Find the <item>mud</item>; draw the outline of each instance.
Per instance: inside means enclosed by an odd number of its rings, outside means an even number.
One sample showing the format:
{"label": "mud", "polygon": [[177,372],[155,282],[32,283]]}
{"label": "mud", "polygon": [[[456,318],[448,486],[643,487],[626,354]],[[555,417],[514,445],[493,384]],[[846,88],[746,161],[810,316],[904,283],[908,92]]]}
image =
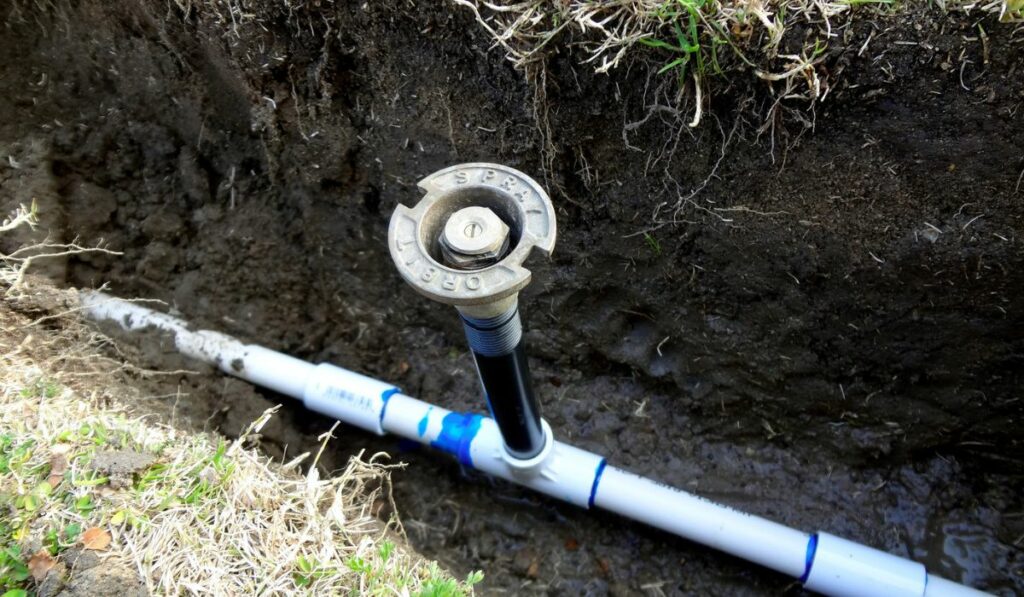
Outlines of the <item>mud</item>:
{"label": "mud", "polygon": [[[543,179],[558,207],[560,238],[553,260],[532,262],[534,281],[521,298],[538,393],[555,434],[632,470],[799,528],[832,532],[920,560],[944,576],[1005,595],[1024,591],[1024,449],[1020,435],[1024,333],[1021,172],[1024,167],[1024,59],[1019,31],[983,17],[984,45],[971,18],[927,10],[857,21],[824,65],[838,76],[828,101],[804,113],[810,128],[791,118],[757,135],[758,119],[774,101],[761,86],[736,82],[719,96],[699,130],[655,107],[668,83],[639,60],[606,77],[578,65],[568,46],[552,51],[544,63],[547,101],[535,110],[536,88],[508,65],[468,14],[449,7],[356,3],[295,7],[255,1],[250,9],[261,21],[234,21],[213,2],[183,13],[172,3],[134,1],[116,9],[86,0],[9,14],[0,46],[9,58],[0,74],[0,143],[22,168],[0,164],[0,187],[11,204],[37,196],[47,228],[65,241],[104,242],[124,255],[75,255],[48,273],[73,286],[109,285],[120,295],[161,299],[192,321],[314,361],[330,361],[397,383],[408,393],[453,409],[483,410],[455,313],[417,297],[395,275],[385,244],[388,217],[396,204],[417,201],[416,179],[455,162],[484,160],[505,163]],[[340,429],[327,468],[359,450],[384,450],[410,465],[395,475],[396,504],[415,547],[459,572],[483,568],[490,592],[766,594],[801,591],[791,580],[612,516],[558,504],[385,439]],[[201,426],[235,432],[280,398],[204,371],[149,380],[154,401]],[[267,452],[281,456],[309,449],[332,422],[290,405],[263,433]],[[196,370],[157,339],[135,351],[143,367]]]}

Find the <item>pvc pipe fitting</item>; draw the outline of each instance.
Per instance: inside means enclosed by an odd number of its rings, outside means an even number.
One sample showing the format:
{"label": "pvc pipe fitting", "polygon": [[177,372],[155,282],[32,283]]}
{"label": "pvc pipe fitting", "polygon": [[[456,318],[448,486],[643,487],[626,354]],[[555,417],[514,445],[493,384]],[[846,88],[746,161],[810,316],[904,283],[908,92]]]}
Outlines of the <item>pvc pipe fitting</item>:
{"label": "pvc pipe fitting", "polygon": [[553,433],[547,421],[541,419],[540,424],[542,433],[541,446],[540,450],[537,454],[530,458],[523,458],[517,457],[508,452],[507,446],[502,450],[504,459],[511,469],[513,473],[524,478],[532,476],[544,465],[551,454],[554,446]]}
{"label": "pvc pipe fitting", "polygon": [[462,465],[530,488],[550,496],[585,508],[591,505],[596,471],[603,466],[604,457],[553,440],[546,422],[547,438],[544,453],[525,464],[508,455],[499,429],[494,420],[480,415],[456,413],[401,394],[395,394],[389,400],[381,422],[386,431],[454,455]]}

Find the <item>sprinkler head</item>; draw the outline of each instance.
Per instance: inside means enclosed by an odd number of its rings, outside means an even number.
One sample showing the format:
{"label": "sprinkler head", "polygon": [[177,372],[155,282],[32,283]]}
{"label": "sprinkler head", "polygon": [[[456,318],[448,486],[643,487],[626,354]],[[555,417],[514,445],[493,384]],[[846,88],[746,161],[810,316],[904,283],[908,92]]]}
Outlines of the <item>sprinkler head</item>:
{"label": "sprinkler head", "polygon": [[534,180],[515,169],[491,163],[468,163],[449,167],[431,174],[418,184],[427,193],[414,207],[398,206],[392,216],[388,233],[390,253],[402,277],[417,291],[430,299],[457,307],[465,316],[486,317],[498,315],[515,303],[518,292],[529,283],[532,274],[522,265],[535,247],[548,255],[553,249],[557,233],[554,208],[547,194]]}
{"label": "sprinkler head", "polygon": [[392,216],[387,237],[391,255],[402,277],[418,292],[436,301],[457,307],[489,410],[502,435],[507,463],[520,474],[535,474],[550,454],[553,446],[552,432],[540,416],[540,406],[534,394],[517,301],[518,291],[528,284],[532,275],[522,265],[534,247],[549,255],[554,246],[556,234],[554,208],[548,196],[536,182],[519,171],[496,164],[470,163],[439,170],[418,183],[427,193],[412,209],[399,204]]}

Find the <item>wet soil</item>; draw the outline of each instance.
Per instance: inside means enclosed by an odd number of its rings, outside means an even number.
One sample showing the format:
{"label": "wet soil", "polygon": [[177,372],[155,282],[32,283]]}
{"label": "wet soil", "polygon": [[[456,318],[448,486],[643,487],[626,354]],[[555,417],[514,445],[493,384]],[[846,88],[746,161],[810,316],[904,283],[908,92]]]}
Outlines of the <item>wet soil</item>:
{"label": "wet soil", "polygon": [[[534,281],[521,298],[538,394],[555,434],[631,470],[805,530],[825,530],[920,560],[941,575],[1002,594],[1024,593],[1024,447],[1021,436],[1024,341],[1023,267],[1024,34],[991,18],[926,10],[857,20],[823,65],[834,83],[827,101],[804,113],[807,124],[776,114],[760,136],[757,129],[774,100],[760,83],[731,80],[697,130],[658,105],[667,83],[639,59],[606,77],[579,65],[569,45],[553,47],[543,63],[545,94],[509,65],[467,14],[449,6],[343,3],[294,6],[254,2],[243,16],[216,2],[197,6],[143,1],[112,7],[86,0],[9,12],[0,45],[8,59],[0,74],[0,158],[0,183],[6,207],[37,198],[44,227],[56,238],[106,244],[124,255],[83,254],[49,266],[49,274],[77,287],[107,284],[119,295],[161,299],[194,322],[313,361],[328,361],[398,383],[407,393],[458,410],[484,410],[455,313],[417,296],[398,279],[384,245],[393,206],[420,198],[414,181],[454,162],[495,160],[543,179],[558,208],[560,239],[554,258],[530,263]],[[434,455],[345,428],[325,461],[330,468],[357,450],[384,450],[410,465],[395,475],[396,502],[413,545],[456,571],[486,570],[486,592],[766,594],[801,591],[791,580],[673,537],[597,512],[585,512],[480,476]],[[233,433],[282,398],[206,371],[151,381],[154,400],[199,424]],[[267,452],[278,455],[309,449],[332,422],[289,405],[263,435]],[[134,352],[143,366],[199,370],[152,337]]]}

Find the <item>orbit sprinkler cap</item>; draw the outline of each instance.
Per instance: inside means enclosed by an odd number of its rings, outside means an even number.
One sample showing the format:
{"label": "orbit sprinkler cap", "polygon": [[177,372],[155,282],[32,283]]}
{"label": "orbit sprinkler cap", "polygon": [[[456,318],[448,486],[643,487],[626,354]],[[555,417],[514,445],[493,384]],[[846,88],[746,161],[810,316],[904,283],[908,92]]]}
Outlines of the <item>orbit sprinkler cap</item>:
{"label": "orbit sprinkler cap", "polygon": [[439,170],[418,183],[427,194],[413,207],[398,206],[392,215],[388,233],[390,253],[403,279],[421,294],[433,300],[458,307],[462,311],[486,314],[480,307],[499,303],[507,305],[531,279],[531,274],[522,264],[535,247],[547,255],[552,252],[556,238],[556,220],[551,200],[541,186],[520,171],[502,165],[486,163],[466,163]]}

